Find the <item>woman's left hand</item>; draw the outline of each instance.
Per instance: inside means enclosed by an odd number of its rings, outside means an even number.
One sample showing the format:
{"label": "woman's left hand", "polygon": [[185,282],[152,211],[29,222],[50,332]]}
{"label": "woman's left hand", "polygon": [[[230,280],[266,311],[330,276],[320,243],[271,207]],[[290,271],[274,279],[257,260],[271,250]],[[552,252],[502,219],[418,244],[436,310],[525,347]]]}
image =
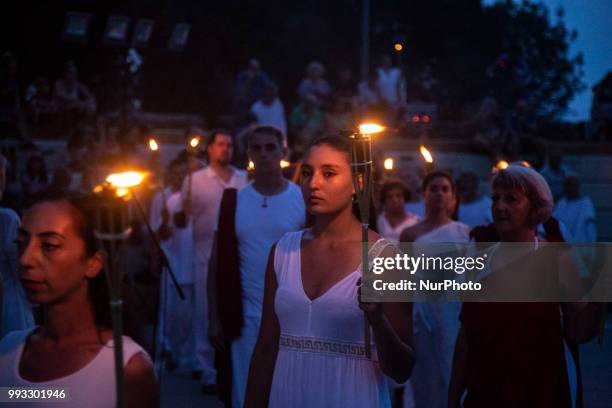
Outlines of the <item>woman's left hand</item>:
{"label": "woman's left hand", "polygon": [[361,292],[362,286],[362,281],[360,277],[357,283],[358,291],[358,295],[359,309],[363,310],[369,322],[373,326],[378,326],[382,322],[384,318],[383,307],[383,303],[379,302],[362,302],[361,300],[362,296]]}

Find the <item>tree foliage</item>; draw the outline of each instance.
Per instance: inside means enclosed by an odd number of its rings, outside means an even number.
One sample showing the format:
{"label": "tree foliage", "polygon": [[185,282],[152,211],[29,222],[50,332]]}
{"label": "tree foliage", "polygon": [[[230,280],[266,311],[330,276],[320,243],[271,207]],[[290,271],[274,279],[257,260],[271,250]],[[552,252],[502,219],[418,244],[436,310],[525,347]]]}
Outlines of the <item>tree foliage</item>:
{"label": "tree foliage", "polygon": [[[184,0],[143,0],[79,2],[72,0],[60,0],[51,6],[48,2],[26,2],[18,12],[33,23],[27,25],[19,24],[20,18],[6,18],[5,28],[12,43],[7,46],[17,54],[22,74],[57,76],[65,58],[73,58],[82,69],[82,78],[98,76],[106,93],[112,64],[108,63],[118,51],[101,45],[100,38],[108,15],[128,15],[134,20],[144,17],[156,20],[152,43],[144,50],[143,83],[145,109],[155,111],[201,111],[211,118],[221,113],[233,79],[249,57],[260,57],[263,66],[279,84],[282,98],[289,107],[296,101],[296,87],[308,62],[316,58],[326,64],[331,81],[341,66],[351,67],[355,78],[359,76],[362,0],[307,0],[296,2],[281,0],[225,0],[220,2]],[[533,111],[541,115],[555,117],[562,113],[576,92],[581,89],[581,55],[570,55],[569,47],[576,34],[567,30],[560,11],[552,15],[542,4],[532,1],[504,1],[484,7],[479,0],[370,0],[371,16],[371,67],[375,66],[381,53],[393,53],[393,43],[400,40],[405,46],[400,56],[409,84],[409,95],[438,102],[445,117],[458,118],[485,96],[494,95],[502,107],[512,107],[517,99],[524,98]],[[93,25],[87,45],[65,44],[60,40],[64,13],[75,9],[93,13]],[[167,52],[167,40],[175,23],[184,21],[192,23],[188,48],[181,54]]]}

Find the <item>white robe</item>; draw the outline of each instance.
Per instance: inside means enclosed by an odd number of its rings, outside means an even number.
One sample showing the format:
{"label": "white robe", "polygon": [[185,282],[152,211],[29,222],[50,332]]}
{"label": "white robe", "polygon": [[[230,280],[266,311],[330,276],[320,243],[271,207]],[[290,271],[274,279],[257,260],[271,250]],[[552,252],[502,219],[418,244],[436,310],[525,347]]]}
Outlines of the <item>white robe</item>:
{"label": "white robe", "polygon": [[262,312],[264,291],[265,275],[269,252],[273,244],[287,232],[300,230],[305,222],[305,208],[301,191],[294,183],[289,183],[285,191],[273,196],[263,196],[249,184],[238,193],[235,224],[239,248],[242,295],[244,322],[240,337],[231,344],[232,362],[232,406],[243,407],[251,357],[257,341]]}
{"label": "white robe", "polygon": [[378,216],[377,223],[378,233],[383,237],[389,241],[393,243],[398,243],[400,237],[403,230],[419,222],[421,218],[413,214],[407,213],[407,218],[398,225],[394,227],[392,227],[384,213],[384,212]]}
{"label": "white robe", "polygon": [[[160,289],[159,324],[158,328],[159,342],[164,350],[171,352],[174,359],[178,363],[191,369],[197,369],[198,365],[195,359],[195,340],[193,326],[194,298],[193,253],[193,233],[191,218],[186,227],[182,229],[176,228],[170,220],[169,225],[172,231],[171,237],[165,241],[159,241],[177,281],[186,299],[180,299],[178,292],[167,270],[162,271]],[[173,214],[182,209],[182,201],[180,192],[165,191],[166,206],[171,218]],[[153,229],[158,229],[161,223],[162,200],[161,196],[151,207],[151,217]]]}
{"label": "white robe", "polygon": [[224,189],[229,188],[235,188],[239,190],[247,184],[247,172],[233,168],[233,174],[228,182],[218,176],[210,165],[195,172],[184,181],[181,193],[184,201],[188,195],[189,185],[191,181],[191,211],[190,218],[193,223],[194,265],[193,269],[194,281],[194,316],[193,320],[195,340],[196,356],[199,366],[202,371],[201,384],[206,385],[214,384],[216,380],[216,371],[214,367],[214,350],[208,338],[208,307],[207,292],[208,264],[211,253],[214,235],[214,228],[218,220],[219,210]]}
{"label": "white robe", "polygon": [[0,272],[2,283],[0,287],[3,291],[0,301],[3,302],[0,319],[0,339],[9,332],[23,330],[33,327],[34,323],[30,304],[27,301],[23,288],[20,283],[17,269],[18,255],[15,239],[17,238],[17,232],[20,222],[18,215],[12,210],[5,208],[0,208]]}
{"label": "white robe", "polygon": [[[435,302],[415,302],[413,308],[414,324],[414,341],[417,352],[417,359],[411,379],[416,407],[447,408],[447,396],[452,366],[454,347],[459,328],[459,314],[461,307],[460,302],[451,302],[437,301]],[[459,222],[451,222],[415,238],[415,245],[421,249],[417,253],[423,253],[430,256],[434,256],[437,249],[425,244],[436,243],[468,243],[470,227]]]}

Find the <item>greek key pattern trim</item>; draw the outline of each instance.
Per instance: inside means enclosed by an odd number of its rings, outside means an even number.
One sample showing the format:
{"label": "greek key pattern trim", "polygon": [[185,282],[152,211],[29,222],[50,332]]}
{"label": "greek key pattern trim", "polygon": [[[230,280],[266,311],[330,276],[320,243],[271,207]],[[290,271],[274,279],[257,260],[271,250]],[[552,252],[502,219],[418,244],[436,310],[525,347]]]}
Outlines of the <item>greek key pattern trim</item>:
{"label": "greek key pattern trim", "polygon": [[365,344],[347,343],[306,337],[297,337],[282,334],[279,339],[279,343],[280,347],[292,350],[303,352],[321,353],[326,354],[339,355],[351,358],[366,359],[365,350]]}

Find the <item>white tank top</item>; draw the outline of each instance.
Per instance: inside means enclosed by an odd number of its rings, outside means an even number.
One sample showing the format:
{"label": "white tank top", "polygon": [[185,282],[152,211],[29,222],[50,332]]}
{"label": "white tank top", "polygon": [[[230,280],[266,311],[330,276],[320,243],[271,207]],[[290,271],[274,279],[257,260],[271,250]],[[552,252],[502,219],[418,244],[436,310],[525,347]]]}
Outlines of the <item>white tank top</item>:
{"label": "white tank top", "polygon": [[[62,388],[68,390],[70,399],[65,403],[51,403],[44,400],[37,402],[24,402],[14,403],[15,407],[47,407],[51,406],[62,407],[112,408],[116,407],[116,401],[113,340],[109,340],[89,363],[81,369],[67,376],[53,380],[42,382],[31,382],[22,378],[19,373],[19,365],[26,340],[33,330],[11,332],[0,341],[0,387],[34,387],[41,389],[45,387]],[[149,355],[135,342],[127,336],[123,336],[123,354],[124,366],[126,366],[130,359],[138,353],[143,353],[147,359]],[[12,405],[7,403],[7,407]]]}

